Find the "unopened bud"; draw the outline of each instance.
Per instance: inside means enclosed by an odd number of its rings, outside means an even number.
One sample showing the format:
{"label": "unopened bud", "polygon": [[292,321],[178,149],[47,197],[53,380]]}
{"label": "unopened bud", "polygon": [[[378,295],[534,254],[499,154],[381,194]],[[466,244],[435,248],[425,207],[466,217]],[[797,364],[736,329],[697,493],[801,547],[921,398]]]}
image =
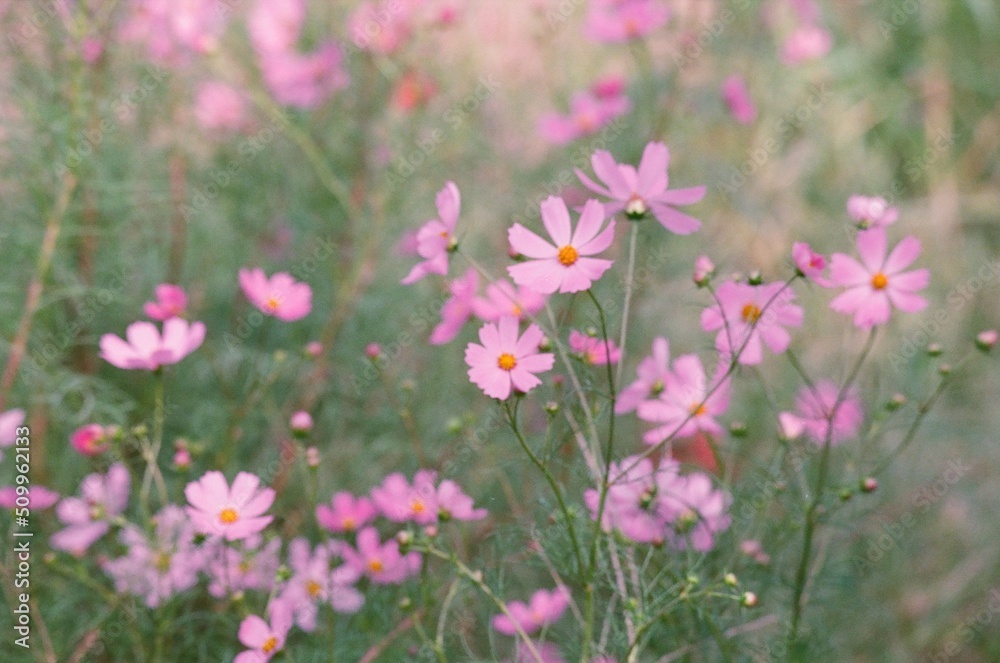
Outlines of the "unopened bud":
{"label": "unopened bud", "polygon": [[930,343],[926,348],[926,352],[928,356],[935,357],[939,356],[943,353],[943,349],[940,343]]}
{"label": "unopened bud", "polygon": [[987,330],[977,334],[975,341],[977,348],[984,352],[989,352],[997,343],[1000,338],[1000,334],[995,330]]}
{"label": "unopened bud", "polygon": [[708,257],[703,255],[696,259],[692,277],[695,284],[699,287],[705,287],[710,283],[711,279],[715,272],[715,265]]}
{"label": "unopened bud", "polygon": [[758,603],[758,599],[757,595],[753,592],[748,592],[743,593],[741,600],[742,605],[750,608],[755,607]]}
{"label": "unopened bud", "polygon": [[862,491],[866,493],[872,493],[876,491],[878,487],[878,481],[873,477],[865,477],[861,482],[860,486]]}

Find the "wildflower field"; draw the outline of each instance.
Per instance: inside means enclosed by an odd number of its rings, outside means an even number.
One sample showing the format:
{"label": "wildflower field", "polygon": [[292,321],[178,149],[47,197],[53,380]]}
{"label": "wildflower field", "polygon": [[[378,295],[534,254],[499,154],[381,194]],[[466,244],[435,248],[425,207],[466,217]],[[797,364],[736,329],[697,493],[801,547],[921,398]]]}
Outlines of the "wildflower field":
{"label": "wildflower field", "polygon": [[1000,660],[999,328],[1000,324],[1000,5],[979,0],[0,0],[0,537],[0,662],[570,663],[994,663]]}

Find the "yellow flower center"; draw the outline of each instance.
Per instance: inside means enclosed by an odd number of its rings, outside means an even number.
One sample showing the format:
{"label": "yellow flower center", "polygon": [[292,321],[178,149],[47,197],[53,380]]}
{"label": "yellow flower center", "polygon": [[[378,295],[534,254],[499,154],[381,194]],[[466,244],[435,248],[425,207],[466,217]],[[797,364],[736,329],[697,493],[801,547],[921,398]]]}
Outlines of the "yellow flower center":
{"label": "yellow flower center", "polygon": [[317,597],[320,593],[322,588],[320,584],[314,580],[309,580],[306,585],[306,590],[308,594],[312,597]]}
{"label": "yellow flower center", "polygon": [[261,647],[262,652],[266,653],[270,653],[276,648],[277,644],[277,637],[271,636],[265,641]]}
{"label": "yellow flower center", "polygon": [[578,259],[579,255],[577,249],[571,245],[567,245],[560,248],[558,254],[558,261],[563,265],[568,267],[574,264]]}
{"label": "yellow flower center", "polygon": [[874,275],[871,280],[871,284],[874,290],[881,290],[888,286],[888,280],[887,276],[883,273],[879,272]]}
{"label": "yellow flower center", "polygon": [[266,308],[271,311],[276,311],[280,305],[280,301],[278,297],[272,295],[267,298],[264,303]]}
{"label": "yellow flower center", "polygon": [[235,509],[231,508],[225,508],[220,512],[219,517],[220,521],[225,524],[231,524],[238,519],[238,513]]}
{"label": "yellow flower center", "polygon": [[511,311],[513,316],[519,318],[523,315],[523,310],[520,305],[515,303],[512,307]]}
{"label": "yellow flower center", "polygon": [[411,510],[415,513],[419,514],[424,512],[426,507],[422,500],[414,500],[411,504]]}
{"label": "yellow flower center", "polygon": [[384,570],[384,566],[380,559],[373,559],[369,561],[367,566],[371,573],[376,574],[380,573]]}
{"label": "yellow flower center", "polygon": [[344,530],[351,531],[355,530],[356,524],[354,518],[350,517],[345,517],[342,521],[342,526]]}
{"label": "yellow flower center", "polygon": [[691,406],[690,411],[693,416],[702,416],[707,414],[707,407],[703,404],[696,404]]}
{"label": "yellow flower center", "polygon": [[247,574],[251,568],[251,564],[249,560],[243,560],[238,564],[238,569],[241,574]]}
{"label": "yellow flower center", "polygon": [[757,321],[761,315],[761,311],[759,307],[752,303],[748,303],[742,308],[741,314],[744,320],[749,323],[753,323]]}
{"label": "yellow flower center", "polygon": [[157,557],[155,563],[156,568],[161,572],[165,572],[169,570],[170,567],[171,557],[168,553],[160,553]]}
{"label": "yellow flower center", "polygon": [[511,371],[517,366],[517,360],[511,353],[502,353],[498,359],[497,363],[499,368],[506,371]]}

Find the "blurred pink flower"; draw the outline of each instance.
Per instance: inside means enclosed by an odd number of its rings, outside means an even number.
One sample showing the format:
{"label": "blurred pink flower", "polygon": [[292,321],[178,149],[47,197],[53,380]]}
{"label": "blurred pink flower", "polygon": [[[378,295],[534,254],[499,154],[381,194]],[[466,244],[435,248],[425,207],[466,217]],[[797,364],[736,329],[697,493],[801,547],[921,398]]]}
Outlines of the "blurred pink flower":
{"label": "blurred pink flower", "polygon": [[236,656],[233,663],[265,663],[284,648],[286,638],[292,626],[292,608],[282,599],[273,599],[269,604],[270,618],[270,624],[257,615],[250,615],[241,622],[238,633],[238,638],[243,645],[249,648]]}
{"label": "blurred pink flower", "polygon": [[590,9],[585,20],[584,34],[593,41],[614,43],[643,37],[665,25],[669,17],[669,9],[662,0],[591,0]]}
{"label": "blurred pink flower", "polygon": [[793,244],[792,255],[796,268],[802,275],[812,280],[822,287],[830,287],[830,280],[824,275],[828,265],[825,256],[816,252],[805,242],[797,242]]}
{"label": "blurred pink flower", "polygon": [[316,509],[316,517],[320,526],[334,533],[346,533],[353,532],[370,522],[377,514],[377,510],[373,503],[366,497],[356,497],[347,491],[342,491],[333,495],[330,504],[319,504]]}
{"label": "blurred pink flower", "polygon": [[394,522],[413,522],[419,524],[429,524],[437,522],[438,518],[435,485],[437,474],[432,470],[418,470],[414,476],[412,487],[402,473],[393,473],[385,477],[380,485],[371,490],[372,503],[385,517]]}
{"label": "blurred pink flower", "polygon": [[652,142],[646,145],[638,169],[628,164],[617,164],[609,151],[597,150],[590,159],[595,173],[605,186],[598,185],[577,168],[576,173],[580,180],[591,190],[614,201],[604,205],[605,215],[610,216],[624,210],[627,216],[634,220],[642,219],[649,210],[665,228],[677,234],[689,234],[701,228],[699,220],[673,209],[673,205],[686,205],[701,201],[706,191],[705,186],[668,190],[669,149],[664,143]]}
{"label": "blurred pink flower", "polygon": [[[514,659],[504,663],[538,663],[539,659],[544,663],[566,663],[565,659],[562,657],[558,648],[555,644],[548,642],[533,642],[534,651],[538,653],[538,658],[526,642],[519,639],[516,644]],[[602,663],[599,659],[595,659],[590,663]]]}
{"label": "blurred pink flower", "polygon": [[711,386],[708,382],[702,362],[695,354],[679,356],[673,363],[673,368],[664,390],[657,399],[643,402],[638,406],[637,412],[640,419],[661,425],[643,435],[643,440],[648,444],[657,444],[670,437],[689,437],[700,431],[714,435],[722,434],[723,430],[714,417],[725,412],[729,404],[731,383],[727,377],[709,396],[709,390],[721,381],[726,363],[721,362]]}
{"label": "blurred pink flower", "polygon": [[600,99],[618,99],[623,97],[626,87],[626,80],[622,76],[610,75],[601,78],[593,82],[590,86],[590,90],[594,96]]}
{"label": "blurred pink flower", "polygon": [[242,93],[237,89],[225,83],[217,81],[205,81],[198,85],[195,100],[195,116],[200,126],[207,131],[238,131],[244,128],[247,122],[246,109],[246,101]]}
{"label": "blurred pink flower", "polygon": [[226,12],[220,12],[215,0],[132,0],[128,9],[129,13],[120,30],[120,36],[123,41],[140,42],[145,44],[149,56],[155,60],[175,64],[190,52],[204,54],[217,49],[219,39],[226,28]]}
{"label": "blurred pink flower", "polygon": [[428,342],[433,345],[441,345],[449,342],[455,338],[472,315],[474,307],[479,284],[478,272],[473,268],[469,268],[463,277],[457,278],[448,285],[451,295],[445,302],[441,310],[441,321],[432,331]]}
{"label": "blurred pink flower", "polygon": [[454,182],[449,181],[442,190],[437,193],[435,201],[439,218],[429,220],[419,229],[417,237],[417,252],[424,260],[413,267],[409,273],[400,282],[406,286],[420,280],[429,274],[448,275],[448,256],[458,246],[454,235],[461,206],[460,191]]}
{"label": "blurred pink flower", "polygon": [[856,223],[860,229],[867,229],[873,227],[884,227],[892,224],[898,219],[898,209],[890,206],[883,197],[870,197],[859,195],[851,195],[847,202],[847,213]]}
{"label": "blurred pink flower", "polygon": [[474,508],[474,500],[463,492],[456,482],[450,480],[444,480],[437,486],[436,499],[439,520],[444,521],[453,520],[468,521],[480,520],[488,514],[487,510],[482,508]]}
{"label": "blurred pink flower", "polygon": [[79,453],[88,456],[99,455],[108,449],[111,437],[116,433],[118,427],[110,426],[106,427],[99,424],[87,424],[75,430],[70,437],[71,446]]}
{"label": "blurred pink flower", "polygon": [[508,234],[510,245],[513,249],[530,260],[508,267],[508,273],[516,284],[531,288],[540,293],[551,294],[555,292],[572,293],[586,290],[610,268],[614,261],[591,257],[608,249],[614,239],[615,224],[613,220],[601,231],[605,215],[601,204],[594,200],[588,201],[582,210],[577,227],[573,230],[568,210],[562,198],[551,196],[541,203],[542,221],[554,244],[548,242],[517,222],[510,228]]}
{"label": "blurred pink flower", "polygon": [[84,478],[80,488],[80,497],[67,497],[60,501],[56,510],[57,517],[66,527],[53,534],[50,540],[51,548],[66,551],[78,557],[83,555],[90,546],[109,531],[111,522],[123,513],[127,505],[131,483],[129,472],[123,464],[115,463],[109,469],[106,475],[91,474]]}
{"label": "blurred pink flower", "polygon": [[274,589],[276,574],[280,565],[280,552],[283,540],[276,537],[265,543],[261,534],[256,534],[240,541],[226,543],[220,538],[203,543],[207,561],[205,571],[209,581],[208,590],[213,597],[222,598],[233,595],[241,591],[252,590],[267,593]]}
{"label": "blurred pink flower", "polygon": [[479,331],[480,344],[468,343],[465,354],[465,361],[469,367],[468,374],[471,381],[483,390],[487,396],[503,400],[509,397],[514,390],[525,393],[542,383],[535,373],[551,370],[554,364],[554,355],[550,353],[538,353],[538,347],[543,337],[541,329],[532,323],[519,338],[517,318],[503,316],[497,324],[487,323]]}
{"label": "blurred pink flower", "polygon": [[0,447],[6,447],[13,446],[18,436],[17,429],[23,425],[25,418],[25,412],[21,409],[11,409],[0,414]]}
{"label": "blurred pink flower", "polygon": [[611,120],[628,112],[630,108],[628,96],[598,96],[589,90],[575,93],[570,101],[570,111],[568,115],[550,113],[541,117],[538,124],[538,131],[542,138],[551,143],[559,145],[567,144],[580,137],[596,133],[609,124]]}
{"label": "blurred pink flower", "polygon": [[722,97],[734,119],[741,124],[750,124],[756,119],[757,111],[743,77],[738,75],[732,75],[725,80],[721,89]]}
{"label": "blurred pink flower", "polygon": [[312,291],[309,285],[303,282],[298,282],[290,275],[284,272],[279,272],[268,278],[261,268],[241,269],[239,273],[239,282],[244,293],[253,305],[267,315],[272,316],[284,321],[296,321],[306,316],[312,309]]}
{"label": "blurred pink flower", "polygon": [[170,284],[163,283],[155,286],[156,301],[145,302],[143,309],[146,315],[153,320],[164,321],[170,318],[183,316],[188,302],[187,295],[182,287]]}
{"label": "blurred pink flower", "polygon": [[334,43],[326,43],[312,53],[302,54],[292,51],[282,51],[261,54],[261,67],[265,82],[276,101],[281,104],[303,108],[313,108],[327,100],[334,92],[347,86],[350,80],[343,66],[341,50]]}
{"label": "blurred pink flower", "polygon": [[306,0],[258,0],[249,14],[248,25],[251,41],[255,49],[260,53],[286,52],[294,49],[304,26],[306,15]]}
{"label": "blurred pink flower", "polygon": [[615,342],[610,339],[605,343],[604,339],[587,335],[575,330],[571,330],[568,340],[568,344],[571,351],[580,356],[585,363],[592,366],[610,364],[617,364],[620,358],[620,350]]}
{"label": "blurred pink flower", "polygon": [[830,308],[840,313],[853,314],[855,326],[866,330],[889,321],[892,307],[907,312],[918,312],[927,307],[927,300],[916,293],[928,286],[930,275],[927,269],[904,271],[921,253],[921,243],[913,236],[906,237],[887,255],[887,240],[884,228],[876,227],[858,233],[856,243],[861,262],[839,252],[831,257],[831,285],[848,288],[830,302]]}
{"label": "blurred pink flower", "polygon": [[0,508],[13,509],[17,507],[19,497],[23,498],[27,498],[27,507],[31,509],[45,510],[51,507],[57,503],[61,497],[59,493],[48,489],[38,484],[28,486],[26,495],[18,496],[18,487],[12,486],[7,486],[0,489]]}
{"label": "blurred pink flower", "polygon": [[781,58],[784,64],[791,66],[799,64],[805,61],[818,59],[824,56],[831,50],[833,43],[832,35],[826,29],[814,24],[803,24],[796,28],[794,32],[784,41]]}
{"label": "blurred pink flower", "polygon": [[528,287],[522,286],[515,288],[507,279],[500,279],[488,285],[486,289],[485,298],[475,298],[473,308],[476,315],[483,320],[489,322],[494,322],[505,316],[514,317],[523,321],[536,314],[544,308],[547,297],[540,293]]}
{"label": "blurred pink flower", "polygon": [[837,444],[853,437],[857,434],[864,419],[864,414],[859,396],[853,386],[845,392],[832,419],[832,433],[830,429],[830,421],[841,390],[835,383],[829,380],[821,380],[816,382],[813,389],[806,386],[800,390],[796,400],[796,415],[800,418],[805,433],[814,441],[820,444],[824,443],[829,432],[831,444]]}
{"label": "blurred pink flower", "polygon": [[162,337],[156,326],[150,322],[142,321],[131,324],[126,331],[127,342],[116,335],[104,334],[100,339],[101,357],[116,367],[124,369],[141,369],[154,371],[165,365],[177,363],[201,345],[205,335],[205,325],[199,321],[191,323],[180,318],[172,318],[164,321]]}
{"label": "blurred pink flower", "polygon": [[671,546],[680,550],[690,547],[700,552],[708,552],[714,545],[714,535],[728,528],[731,522],[728,510],[732,500],[730,495],[722,489],[716,490],[709,475],[697,472],[692,474],[672,476],[666,485],[660,485],[657,493],[658,501],[657,508],[660,516],[672,526],[667,531]]}
{"label": "blurred pink flower", "polygon": [[559,619],[569,604],[570,594],[566,587],[560,586],[550,591],[542,589],[535,592],[527,605],[519,601],[512,601],[507,604],[507,608],[510,615],[500,614],[494,616],[492,622],[493,628],[497,631],[506,635],[517,635],[516,623],[527,634],[531,634],[546,626],[550,625]]}
{"label": "blurred pink flower", "polygon": [[307,411],[297,411],[290,416],[289,427],[293,432],[298,434],[307,433],[311,431],[314,425],[313,417]]}
{"label": "blurred pink flower", "polygon": [[710,281],[715,272],[716,267],[710,258],[705,255],[701,255],[695,261],[692,276],[692,280],[697,286],[702,287],[706,286]]}
{"label": "blurred pink flower", "polygon": [[290,541],[288,554],[289,566],[293,574],[284,587],[279,596],[293,610],[295,623],[305,632],[315,631],[319,603],[327,602],[339,613],[354,613],[364,604],[364,598],[352,585],[361,576],[357,570],[345,566],[331,572],[330,548],[324,545],[318,545],[313,552],[307,539],[300,537]]}
{"label": "blurred pink flower", "polygon": [[792,338],[786,327],[800,327],[803,322],[803,309],[796,304],[794,291],[781,281],[756,286],[729,281],[720,286],[716,292],[717,303],[702,311],[701,322],[702,328],[708,332],[718,330],[715,346],[719,353],[728,356],[740,352],[738,362],[744,365],[757,365],[763,360],[762,341],[773,353],[780,354],[787,350]]}
{"label": "blurred pink flower", "polygon": [[616,402],[615,413],[620,414],[630,412],[637,409],[642,402],[654,399],[663,391],[670,376],[669,363],[669,344],[666,338],[658,337],[652,342],[652,354],[641,361],[636,370],[638,378],[620,393]]}
{"label": "blurred pink flower", "polygon": [[239,472],[230,487],[220,471],[209,471],[196,482],[189,483],[185,489],[185,495],[190,505],[186,510],[197,530],[204,534],[221,536],[228,541],[244,539],[261,531],[273,520],[273,516],[263,515],[275,500],[275,490],[268,488],[260,489],[260,478],[248,472]]}
{"label": "blurred pink flower", "polygon": [[410,25],[413,3],[396,0],[383,0],[379,2],[364,0],[348,19],[348,32],[355,46],[362,50],[382,54],[390,54],[401,48],[408,39],[412,30]]}
{"label": "blurred pink flower", "polygon": [[[609,472],[609,484],[600,526],[606,532],[616,531],[634,542],[660,544],[666,541],[666,525],[657,508],[658,486],[679,473],[679,464],[672,459],[664,458],[655,470],[651,460],[637,456],[629,456],[618,462],[612,462]],[[584,502],[590,512],[591,518],[596,520],[600,505],[600,495],[596,489],[587,489],[584,493]]]}
{"label": "blurred pink flower", "polygon": [[358,532],[356,541],[357,550],[345,544],[340,550],[346,565],[365,575],[375,584],[397,584],[419,571],[421,560],[420,553],[410,552],[405,555],[400,553],[398,542],[393,539],[381,544],[377,530],[373,527],[368,527]]}

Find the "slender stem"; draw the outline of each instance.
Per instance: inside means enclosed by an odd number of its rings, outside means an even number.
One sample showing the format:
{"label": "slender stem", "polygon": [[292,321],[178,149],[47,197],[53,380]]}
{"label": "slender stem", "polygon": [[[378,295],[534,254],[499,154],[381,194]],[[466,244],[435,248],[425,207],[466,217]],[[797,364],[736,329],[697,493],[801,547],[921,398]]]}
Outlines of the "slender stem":
{"label": "slender stem", "polygon": [[626,273],[624,299],[622,313],[621,331],[619,339],[620,357],[615,378],[616,383],[621,384],[625,361],[627,334],[631,301],[633,292],[636,250],[639,224],[633,223],[629,247],[628,265]]}

